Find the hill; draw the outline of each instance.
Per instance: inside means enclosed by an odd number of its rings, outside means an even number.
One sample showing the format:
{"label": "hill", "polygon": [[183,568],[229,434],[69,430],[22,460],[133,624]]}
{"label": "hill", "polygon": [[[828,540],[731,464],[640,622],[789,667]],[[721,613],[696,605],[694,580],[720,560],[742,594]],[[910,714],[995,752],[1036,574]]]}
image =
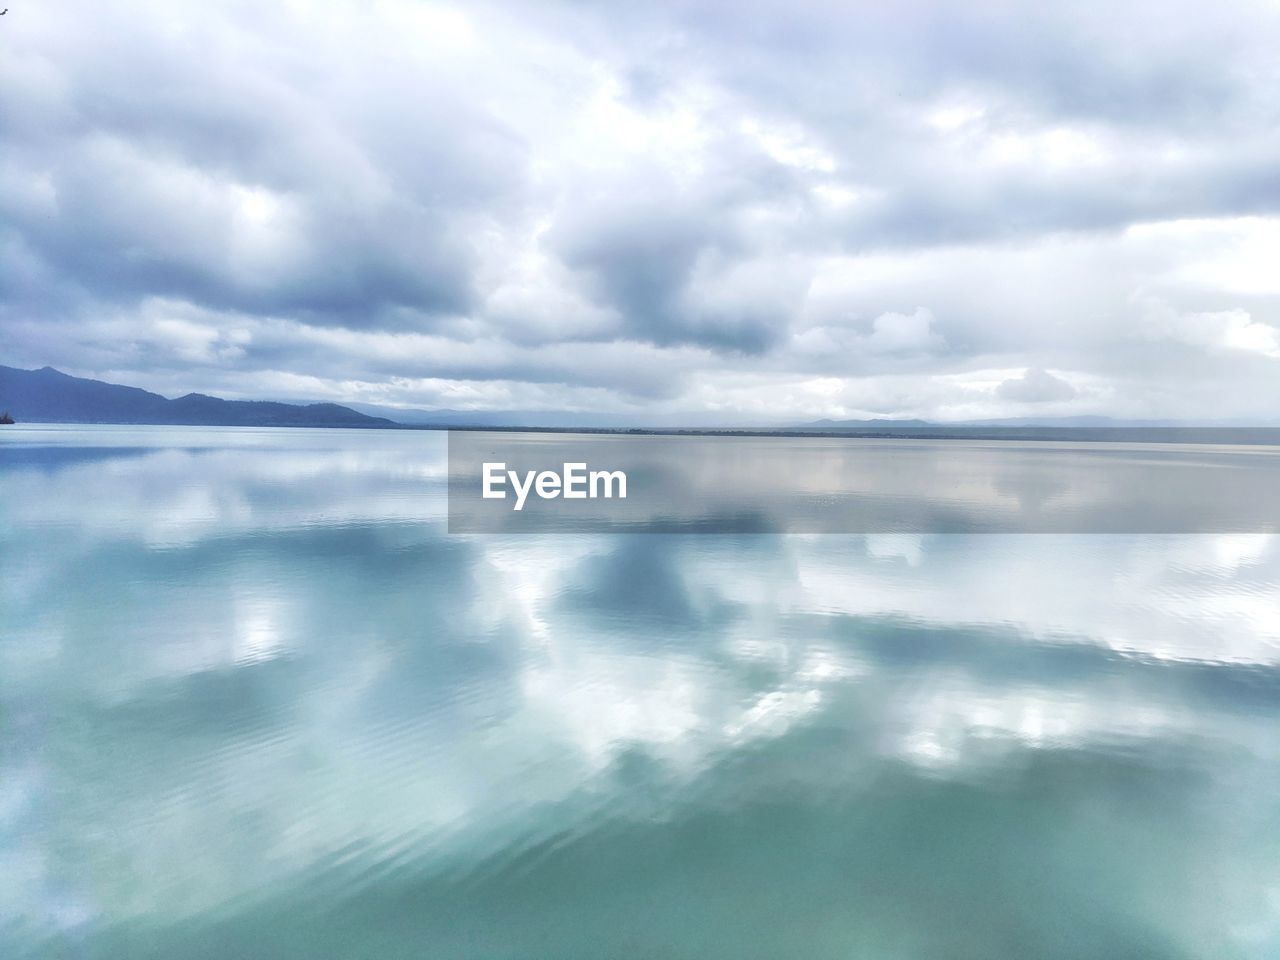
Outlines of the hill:
{"label": "hill", "polygon": [[18,422],[56,422],[233,426],[386,427],[396,425],[389,419],[367,415],[337,404],[325,403],[302,405],[265,401],[235,401],[194,393],[172,399],[138,388],[71,376],[49,367],[29,371],[0,365],[0,409],[8,410]]}

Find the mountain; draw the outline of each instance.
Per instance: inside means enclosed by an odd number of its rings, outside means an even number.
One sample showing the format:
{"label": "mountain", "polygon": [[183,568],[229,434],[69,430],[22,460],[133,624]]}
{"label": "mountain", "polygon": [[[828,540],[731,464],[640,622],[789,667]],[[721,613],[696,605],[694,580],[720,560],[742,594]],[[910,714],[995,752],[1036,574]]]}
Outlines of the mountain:
{"label": "mountain", "polygon": [[138,388],[71,376],[49,367],[29,371],[0,365],[0,410],[8,410],[17,422],[70,422],[238,426],[387,427],[396,425],[390,419],[370,416],[333,403],[301,405],[263,401],[235,401],[194,393],[173,400]]}
{"label": "mountain", "polygon": [[1158,430],[1188,432],[1242,428],[1274,430],[1280,422],[1234,421],[1123,420],[1094,415],[937,422],[915,419],[820,420],[794,425],[752,417],[727,418],[716,413],[590,413],[559,411],[472,411],[445,409],[423,410],[356,403],[346,406],[330,403],[304,404],[264,401],[235,401],[194,393],[172,399],[138,388],[68,375],[50,367],[30,371],[0,365],[0,411],[9,411],[17,422],[55,422],[243,426],[509,428],[667,431],[671,430],[756,431],[787,433],[843,433],[892,436],[944,436],[1013,439],[1115,439],[1119,431]]}

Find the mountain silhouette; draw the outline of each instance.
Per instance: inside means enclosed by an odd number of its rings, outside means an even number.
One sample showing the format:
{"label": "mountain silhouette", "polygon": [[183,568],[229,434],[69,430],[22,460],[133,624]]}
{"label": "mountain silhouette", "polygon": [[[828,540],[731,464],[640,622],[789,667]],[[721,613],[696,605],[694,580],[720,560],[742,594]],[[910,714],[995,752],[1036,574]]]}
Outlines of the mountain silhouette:
{"label": "mountain silhouette", "polygon": [[18,422],[60,422],[175,425],[342,427],[384,427],[396,425],[390,419],[363,414],[339,404],[325,403],[302,405],[264,401],[235,401],[194,393],[172,399],[138,388],[71,376],[48,366],[32,371],[0,365],[0,409],[8,410]]}

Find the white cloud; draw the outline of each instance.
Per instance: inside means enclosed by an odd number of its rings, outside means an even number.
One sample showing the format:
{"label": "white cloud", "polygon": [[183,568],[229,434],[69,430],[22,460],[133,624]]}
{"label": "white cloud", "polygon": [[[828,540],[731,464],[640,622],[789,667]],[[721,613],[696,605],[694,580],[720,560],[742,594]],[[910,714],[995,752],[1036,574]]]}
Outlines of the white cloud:
{"label": "white cloud", "polygon": [[941,349],[945,344],[944,339],[933,330],[934,319],[930,310],[918,307],[912,314],[883,313],[873,321],[873,330],[866,343],[873,351],[890,353],[905,352],[929,352]]}
{"label": "white cloud", "polygon": [[[813,415],[996,416],[1020,412],[1011,391],[968,383],[988,371],[1072,371],[1056,412],[1179,417],[1267,416],[1280,402],[1272,361],[1280,351],[1280,290],[1275,279],[1274,126],[1256,122],[1276,107],[1269,76],[1278,24],[1247,4],[1153,20],[1142,2],[1107,9],[1003,8],[999,17],[930,4],[868,20],[827,5],[787,11],[764,4],[735,19],[709,4],[602,7],[402,2],[263,5],[128,0],[122,8],[83,3],[29,7],[0,34],[0,213],[0,316],[9,364],[55,367],[155,387],[263,396],[288,383],[317,397],[358,399],[379,391],[413,404],[447,395],[488,402],[793,418]],[[787,44],[765,42],[785,18]],[[155,303],[184,305],[157,319]],[[816,395],[812,382],[841,383]]]}
{"label": "white cloud", "polygon": [[1076,390],[1069,381],[1041,368],[1029,368],[1021,376],[1002,381],[996,391],[998,397],[1021,403],[1044,403],[1070,400],[1076,396]]}
{"label": "white cloud", "polygon": [[1180,313],[1161,301],[1148,304],[1147,327],[1148,335],[1154,338],[1167,338],[1212,351],[1235,351],[1254,354],[1273,359],[1280,359],[1280,328],[1255,320],[1246,310],[1238,309],[1192,313]]}

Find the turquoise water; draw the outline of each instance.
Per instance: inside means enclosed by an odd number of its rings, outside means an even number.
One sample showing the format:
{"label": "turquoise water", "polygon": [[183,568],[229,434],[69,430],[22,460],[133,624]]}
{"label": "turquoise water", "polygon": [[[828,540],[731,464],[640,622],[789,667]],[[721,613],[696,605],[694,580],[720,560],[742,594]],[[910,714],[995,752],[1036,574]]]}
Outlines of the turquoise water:
{"label": "turquoise water", "polygon": [[423,432],[17,425],[0,431],[0,957],[173,958],[1280,958],[1280,546],[1271,535],[447,536],[445,436]]}

